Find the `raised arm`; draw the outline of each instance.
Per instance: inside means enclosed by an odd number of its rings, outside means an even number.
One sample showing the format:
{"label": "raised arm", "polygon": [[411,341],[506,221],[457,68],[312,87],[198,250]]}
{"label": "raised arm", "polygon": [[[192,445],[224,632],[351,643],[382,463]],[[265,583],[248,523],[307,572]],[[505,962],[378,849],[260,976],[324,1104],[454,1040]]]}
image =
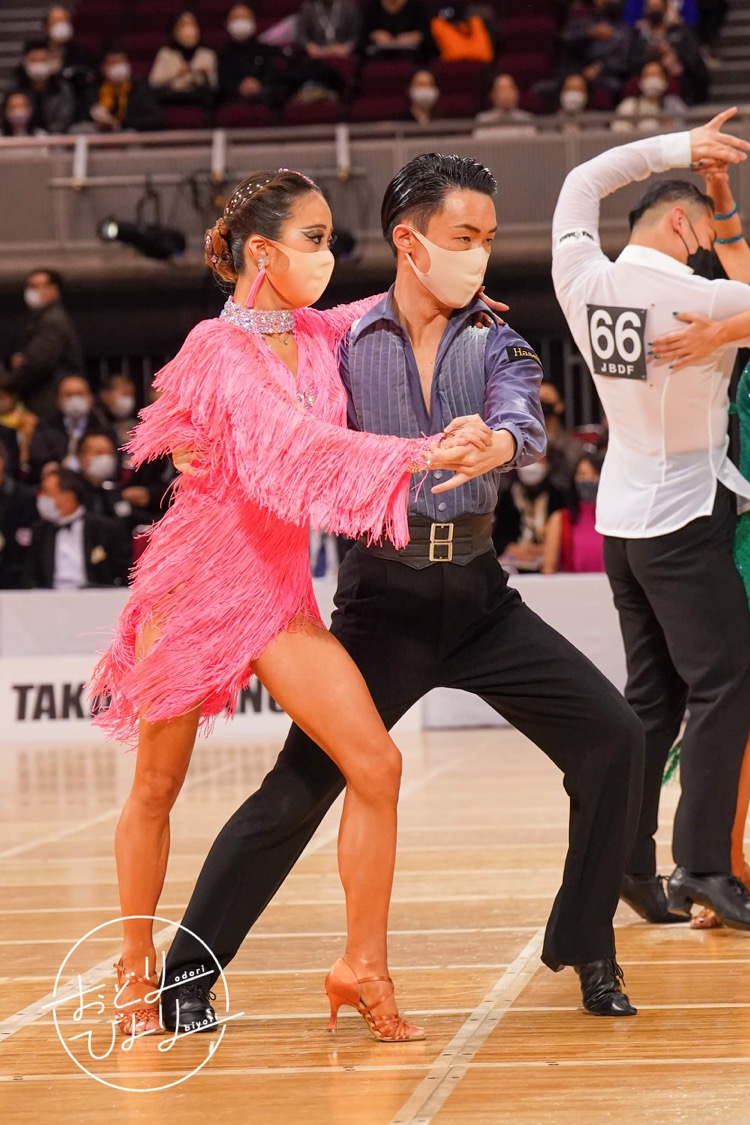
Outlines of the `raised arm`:
{"label": "raised arm", "polygon": [[345,336],[353,324],[385,298],[386,293],[381,294],[345,304],[339,305],[327,310],[308,310],[320,318],[321,326],[330,344],[337,346]]}

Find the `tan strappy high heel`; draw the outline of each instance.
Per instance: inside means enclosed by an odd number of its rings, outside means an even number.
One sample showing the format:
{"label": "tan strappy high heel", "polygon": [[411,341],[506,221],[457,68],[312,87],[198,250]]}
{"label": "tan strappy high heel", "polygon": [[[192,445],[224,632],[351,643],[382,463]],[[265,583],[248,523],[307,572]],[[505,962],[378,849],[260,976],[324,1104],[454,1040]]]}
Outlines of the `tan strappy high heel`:
{"label": "tan strappy high heel", "polygon": [[148,1004],[143,1001],[139,1007],[131,1006],[119,1007],[117,1001],[128,984],[140,984],[149,986],[150,991],[158,994],[159,986],[156,976],[147,978],[134,972],[126,971],[122,957],[114,966],[117,972],[117,994],[115,1004],[115,1023],[118,1029],[123,1035],[132,1036],[161,1033],[165,1030],[161,1022],[159,1002]]}
{"label": "tan strappy high heel", "polygon": [[[394,988],[391,978],[377,976],[358,979],[352,969],[343,959],[339,959],[329,972],[325,982],[325,988],[331,1007],[331,1016],[328,1029],[330,1033],[336,1033],[338,1010],[343,1005],[351,1005],[361,1014],[372,1036],[378,1041],[391,1043],[424,1040],[425,1036],[424,1029],[401,1017],[398,1013],[385,1016],[376,1016],[373,1011],[393,996]],[[370,1004],[365,1003],[359,986],[373,982],[382,982],[389,986],[377,1000]]]}

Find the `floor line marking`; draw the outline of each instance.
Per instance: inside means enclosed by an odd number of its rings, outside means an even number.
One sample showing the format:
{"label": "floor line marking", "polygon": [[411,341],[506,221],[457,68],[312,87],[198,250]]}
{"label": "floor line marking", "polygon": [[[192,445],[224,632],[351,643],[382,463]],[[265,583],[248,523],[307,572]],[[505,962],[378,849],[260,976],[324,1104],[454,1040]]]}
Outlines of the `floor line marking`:
{"label": "floor line marking", "polygon": [[429,1125],[467,1070],[468,1063],[501,1021],[513,1002],[521,993],[537,970],[544,937],[544,930],[539,928],[510,966],[488,992],[434,1062],[430,1070],[391,1120],[390,1125]]}

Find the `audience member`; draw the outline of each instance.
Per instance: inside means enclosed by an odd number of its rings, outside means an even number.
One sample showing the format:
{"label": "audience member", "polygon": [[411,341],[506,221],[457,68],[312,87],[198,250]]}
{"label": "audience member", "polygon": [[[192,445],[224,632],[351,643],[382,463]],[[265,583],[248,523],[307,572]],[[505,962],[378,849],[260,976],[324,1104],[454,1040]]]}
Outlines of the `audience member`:
{"label": "audience member", "polygon": [[623,85],[642,63],[642,45],[637,31],[623,20],[622,4],[612,0],[588,0],[573,5],[562,32],[562,39],[567,52],[569,70],[582,73],[591,88],[599,88],[614,102],[619,101]]}
{"label": "audience member", "polygon": [[456,4],[442,10],[430,21],[430,29],[432,37],[442,61],[472,61],[488,63],[494,59],[495,50],[489,30],[481,15],[464,4]]}
{"label": "audience member", "polygon": [[72,85],[55,70],[55,63],[44,39],[26,43],[21,65],[16,75],[16,86],[28,95],[32,110],[29,127],[31,133],[41,133],[50,135],[66,133],[76,118],[76,97]]}
{"label": "audience member", "polygon": [[552,574],[560,572],[575,573],[604,572],[603,547],[604,539],[596,530],[596,500],[603,459],[599,455],[587,453],[580,457],[575,468],[573,492],[567,505],[552,513],[548,519],[545,536],[542,569],[542,574]]}
{"label": "audience member", "polygon": [[422,63],[428,62],[434,53],[434,46],[426,13],[421,0],[370,0],[364,11],[362,30],[362,47],[366,56],[381,59],[407,58]]}
{"label": "audience member", "polygon": [[710,69],[717,69],[721,64],[717,56],[712,52],[729,10],[729,0],[697,0],[697,18],[695,29],[702,51],[703,58]]}
{"label": "audience member", "polygon": [[204,105],[212,105],[218,85],[218,65],[216,53],[201,43],[201,30],[196,16],[191,11],[183,11],[174,22],[170,42],[158,51],[149,76],[149,84],[163,103],[188,103]]}
{"label": "audience member", "polygon": [[87,107],[89,119],[99,132],[108,133],[120,131],[133,131],[143,132],[158,130],[161,124],[161,110],[153,92],[145,80],[133,76],[131,62],[126,52],[118,48],[111,48],[106,53],[102,62],[99,87],[91,90]]}
{"label": "audience member", "polygon": [[36,428],[32,437],[29,450],[29,474],[34,483],[41,479],[43,468],[50,463],[60,464],[74,469],[78,468],[77,450],[80,440],[86,432],[94,430],[107,432],[106,422],[96,409],[93,393],[87,380],[79,374],[67,374],[59,380],[57,391],[57,409],[49,420],[41,421]]}
{"label": "audience member", "polygon": [[127,526],[131,527],[132,506],[123,499],[119,483],[120,465],[115,442],[109,432],[91,429],[84,433],[78,443],[76,453],[79,474],[84,486],[84,501],[86,509],[92,514],[125,520]]}
{"label": "audience member", "polygon": [[5,447],[0,443],[0,589],[16,589],[23,585],[25,558],[31,542],[31,530],[37,519],[36,497],[32,488],[13,479],[7,465]]}
{"label": "audience member", "polygon": [[271,92],[273,84],[272,49],[258,40],[256,19],[252,8],[245,4],[235,4],[228,12],[226,27],[229,39],[218,50],[218,82],[221,99],[227,102],[244,101],[271,101]]}
{"label": "audience member", "polygon": [[708,95],[709,75],[695,32],[682,21],[678,14],[669,14],[667,0],[645,0],[643,18],[637,23],[637,30],[641,38],[641,49],[645,59],[660,61],[668,77],[679,79],[682,96],[689,105],[705,101]]}
{"label": "audience member", "polygon": [[556,116],[556,126],[559,131],[565,134],[578,133],[581,129],[581,118],[588,108],[588,101],[589,93],[587,79],[581,74],[571,74],[566,77],[561,87],[559,95],[559,106]]}
{"label": "audience member", "polygon": [[551,449],[546,456],[534,464],[518,468],[510,485],[500,494],[496,511],[493,541],[502,565],[512,572],[534,573],[541,571],[546,527],[549,516],[567,503],[567,493],[553,481],[558,478],[558,457]]}
{"label": "audience member", "polygon": [[440,92],[434,77],[429,70],[418,70],[412,77],[408,91],[409,105],[407,118],[421,125],[427,125],[441,117],[439,105]]}
{"label": "audience member", "polygon": [[99,59],[95,54],[76,41],[73,20],[70,10],[63,6],[53,6],[48,12],[45,23],[47,43],[51,63],[55,71],[71,84],[76,98],[76,119],[85,118],[89,104],[91,92],[97,81],[99,68]]}
{"label": "audience member", "polygon": [[7,93],[4,99],[2,111],[2,136],[29,136],[33,135],[32,121],[33,109],[29,95],[26,91],[11,89]]}
{"label": "audience member", "polygon": [[37,506],[41,519],[34,525],[24,573],[24,585],[28,588],[50,588],[58,590],[73,590],[87,587],[122,586],[127,584],[132,557],[132,540],[128,529],[119,521],[91,514],[86,510],[84,485],[79,475],[68,468],[47,471],[41,483]]}
{"label": "audience member", "polygon": [[553,482],[564,491],[568,489],[572,480],[574,468],[581,455],[581,444],[569,433],[564,423],[565,403],[557,387],[552,382],[545,380],[540,384],[540,399],[548,440],[548,452],[553,452]]}
{"label": "audience member", "polygon": [[28,410],[20,399],[18,381],[16,376],[4,369],[0,369],[0,440],[4,438],[4,442],[9,451],[6,463],[6,471],[13,477],[18,476],[22,466],[27,466],[30,441],[38,420],[36,416]]}
{"label": "audience member", "polygon": [[617,118],[612,124],[613,131],[625,132],[637,130],[643,132],[662,132],[682,126],[681,117],[688,110],[685,102],[677,95],[668,92],[669,82],[663,66],[658,60],[652,60],[643,66],[639,81],[640,94],[627,97],[620,103],[616,110]]}
{"label": "audience member", "polygon": [[346,58],[351,55],[359,39],[360,33],[360,13],[358,5],[352,0],[304,0],[298,14],[297,31],[297,44],[311,59]]}
{"label": "audience member", "polygon": [[106,420],[108,427],[116,436],[119,450],[126,443],[137,421],[136,397],[135,382],[128,376],[120,372],[107,376],[98,395],[98,407],[101,414]]}
{"label": "audience member", "polygon": [[495,76],[490,95],[491,108],[478,114],[475,120],[474,138],[478,140],[490,139],[499,135],[505,137],[522,137],[534,135],[533,115],[519,108],[520,92],[515,78],[511,74],[502,73]]}
{"label": "audience member", "polygon": [[54,409],[56,380],[61,371],[81,369],[83,362],[82,350],[77,333],[63,302],[63,284],[61,276],[57,272],[47,269],[35,269],[27,276],[24,292],[24,300],[29,309],[20,346],[11,358],[10,366],[18,381],[19,394],[28,408],[42,417]]}

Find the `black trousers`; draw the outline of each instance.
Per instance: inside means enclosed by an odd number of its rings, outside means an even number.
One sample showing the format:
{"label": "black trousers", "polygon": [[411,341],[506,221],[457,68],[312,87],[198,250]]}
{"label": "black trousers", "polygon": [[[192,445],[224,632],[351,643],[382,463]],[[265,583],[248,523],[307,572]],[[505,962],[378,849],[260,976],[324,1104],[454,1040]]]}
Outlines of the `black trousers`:
{"label": "black trousers", "polygon": [[654,840],[663,772],[668,751],[677,737],[687,706],[689,717],[681,752],[681,798],[674,822],[673,851],[675,863],[694,873],[729,872],[731,839],[742,759],[750,727],[750,617],[745,590],[731,555],[736,521],[734,497],[720,484],[712,516],[698,518],[674,533],[650,539],[606,538],[605,564],[619,616],[629,669],[626,697],[645,726],[646,748],[643,807],[628,871],[634,874],[654,874],[656,867]]}
{"label": "black trousers", "polygon": [[[522,603],[491,551],[465,565],[436,564],[417,572],[398,561],[374,558],[354,548],[342,562],[331,630],[359,665],[382,718],[389,729],[422,696],[437,685],[463,689],[479,695],[540,747],[562,771],[570,805],[570,838],[562,885],[551,912],[543,953],[543,961],[552,968],[614,956],[613,917],[638,814],[642,781],[643,735],[641,724],[616,689],[584,656]],[[184,925],[208,943],[222,965],[228,963],[293,866],[345,782],[326,754],[294,726],[278,759],[260,787],[231,817],[211,848],[184,917]],[[202,948],[180,930],[167,958],[167,979],[206,960]]]}

